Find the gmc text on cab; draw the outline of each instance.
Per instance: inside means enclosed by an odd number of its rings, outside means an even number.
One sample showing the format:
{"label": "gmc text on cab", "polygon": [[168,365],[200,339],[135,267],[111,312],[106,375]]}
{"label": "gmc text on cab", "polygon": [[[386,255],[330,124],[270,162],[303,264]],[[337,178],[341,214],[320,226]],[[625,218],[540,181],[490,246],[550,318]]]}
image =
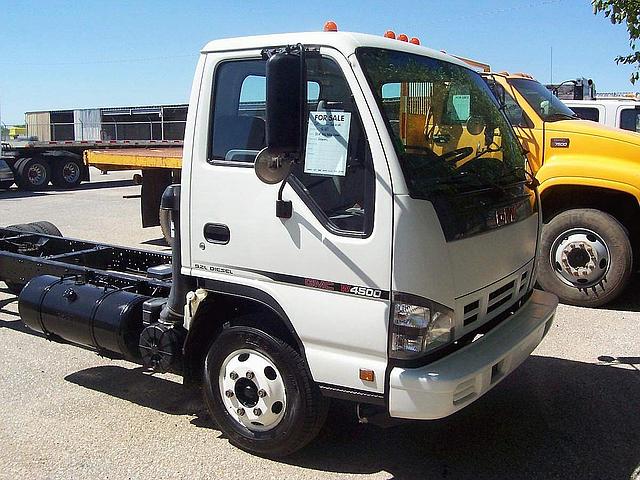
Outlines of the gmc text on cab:
{"label": "gmc text on cab", "polygon": [[176,227],[171,267],[165,255],[61,238],[49,223],[0,229],[0,273],[20,294],[19,309],[24,322],[53,340],[82,344],[106,356],[130,358],[155,369],[180,372],[188,385],[201,382],[211,414],[233,444],[264,455],[283,456],[301,448],[316,435],[326,416],[329,397],[354,401],[361,418],[435,419],[448,416],[479,398],[523,362],[549,331],[557,305],[556,296],[535,289],[535,258],[540,220],[535,188],[526,171],[526,159],[494,96],[481,77],[456,59],[421,46],[387,38],[342,32],[319,32],[237,38],[210,42],[202,51],[192,89],[185,137],[181,184],[165,191],[162,207],[171,209]]}

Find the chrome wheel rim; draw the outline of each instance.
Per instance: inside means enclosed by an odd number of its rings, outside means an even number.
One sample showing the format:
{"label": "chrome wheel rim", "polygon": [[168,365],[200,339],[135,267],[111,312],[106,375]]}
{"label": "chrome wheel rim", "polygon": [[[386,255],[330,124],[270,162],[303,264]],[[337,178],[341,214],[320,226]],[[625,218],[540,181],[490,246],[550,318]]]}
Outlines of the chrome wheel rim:
{"label": "chrome wheel rim", "polygon": [[27,177],[30,184],[36,186],[41,186],[45,183],[47,179],[47,175],[46,168],[41,164],[36,163],[30,167],[27,172]]}
{"label": "chrome wheel rim", "polygon": [[577,288],[588,288],[599,284],[605,280],[610,267],[610,251],[606,243],[599,234],[587,229],[577,228],[562,233],[553,242],[550,254],[550,261],[555,273],[564,283]]}
{"label": "chrome wheel rim", "polygon": [[67,184],[73,184],[79,180],[80,176],[80,168],[77,163],[73,162],[68,162],[63,165],[62,170],[62,177]]}
{"label": "chrome wheel rim", "polygon": [[286,392],[283,378],[276,366],[268,357],[254,350],[248,349],[239,349],[228,355],[222,364],[219,375],[219,384],[220,394],[224,405],[230,416],[237,422],[251,431],[262,432],[275,428],[283,419],[286,409]]}

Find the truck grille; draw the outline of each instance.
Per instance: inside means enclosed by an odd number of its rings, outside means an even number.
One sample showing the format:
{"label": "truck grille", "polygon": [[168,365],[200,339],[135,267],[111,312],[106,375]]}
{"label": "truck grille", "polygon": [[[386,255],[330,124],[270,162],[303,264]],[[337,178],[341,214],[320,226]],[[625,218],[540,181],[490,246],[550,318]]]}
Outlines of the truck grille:
{"label": "truck grille", "polygon": [[461,317],[457,323],[462,326],[462,331],[457,333],[455,337],[459,338],[483,325],[506,310],[525,294],[532,268],[533,261],[499,281],[483,289],[456,299],[456,316]]}

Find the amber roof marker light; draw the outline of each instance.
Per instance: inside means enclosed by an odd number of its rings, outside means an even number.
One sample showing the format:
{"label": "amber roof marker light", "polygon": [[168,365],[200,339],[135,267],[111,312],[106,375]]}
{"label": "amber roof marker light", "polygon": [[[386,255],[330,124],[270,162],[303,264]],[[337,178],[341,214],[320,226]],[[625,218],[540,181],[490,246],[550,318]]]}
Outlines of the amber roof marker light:
{"label": "amber roof marker light", "polygon": [[408,42],[409,40],[408,36],[406,34],[402,33],[397,36],[397,40],[403,41],[404,42]]}
{"label": "amber roof marker light", "polygon": [[324,32],[337,32],[338,30],[337,24],[333,21],[330,20],[325,23],[323,29]]}
{"label": "amber roof marker light", "polygon": [[416,37],[412,37],[409,42],[412,44],[416,45],[420,45],[420,40]]}
{"label": "amber roof marker light", "polygon": [[390,30],[386,30],[384,34],[384,36],[385,38],[396,39],[396,35],[394,31]]}

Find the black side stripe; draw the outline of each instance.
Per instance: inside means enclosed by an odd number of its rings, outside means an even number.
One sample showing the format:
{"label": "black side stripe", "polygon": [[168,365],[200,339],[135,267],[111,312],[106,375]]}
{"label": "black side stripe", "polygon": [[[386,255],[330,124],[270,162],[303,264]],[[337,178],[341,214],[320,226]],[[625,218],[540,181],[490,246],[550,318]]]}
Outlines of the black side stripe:
{"label": "black side stripe", "polygon": [[376,288],[343,283],[307,277],[301,277],[292,275],[253,269],[240,268],[233,266],[211,266],[195,265],[195,269],[201,269],[224,274],[233,275],[235,271],[255,273],[270,279],[276,282],[300,286],[339,293],[353,295],[372,299],[387,300],[390,298],[390,291]]}

